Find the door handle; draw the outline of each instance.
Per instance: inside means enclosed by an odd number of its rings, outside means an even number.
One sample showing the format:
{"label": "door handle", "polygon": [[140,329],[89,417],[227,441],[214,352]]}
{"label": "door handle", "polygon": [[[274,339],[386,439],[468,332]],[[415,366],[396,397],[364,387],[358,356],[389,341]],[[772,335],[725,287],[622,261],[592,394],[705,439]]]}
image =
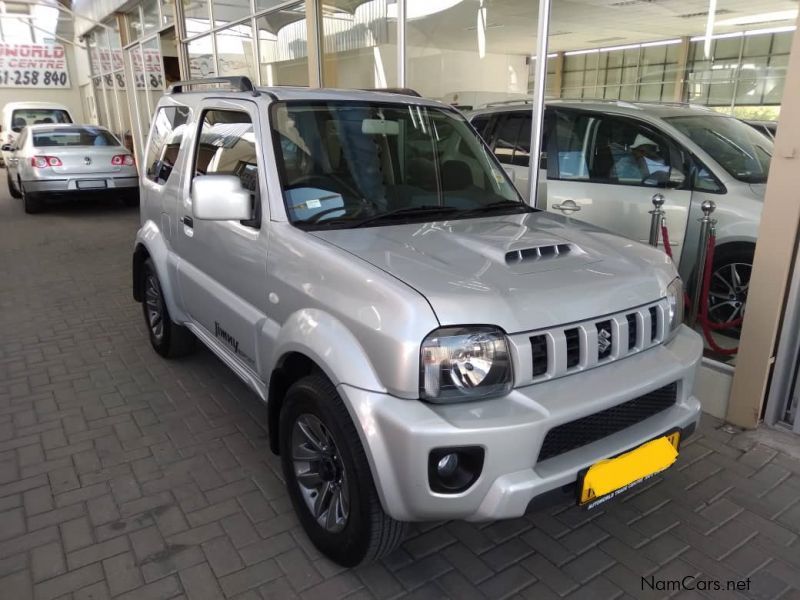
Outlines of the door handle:
{"label": "door handle", "polygon": [[580,211],[582,207],[578,205],[572,200],[566,200],[562,203],[558,204],[553,204],[552,208],[559,210],[566,211]]}
{"label": "door handle", "polygon": [[189,228],[193,228],[193,218],[189,216],[183,216],[181,220],[184,225]]}

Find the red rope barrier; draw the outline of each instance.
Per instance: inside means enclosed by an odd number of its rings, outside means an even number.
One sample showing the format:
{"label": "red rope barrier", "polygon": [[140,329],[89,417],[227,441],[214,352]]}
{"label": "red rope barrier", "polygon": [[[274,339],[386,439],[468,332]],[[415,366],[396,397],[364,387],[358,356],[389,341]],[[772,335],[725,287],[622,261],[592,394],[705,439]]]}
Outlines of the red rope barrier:
{"label": "red rope barrier", "polygon": [[[710,288],[716,239],[714,235],[710,235],[708,241],[705,269],[702,285],[697,319],[701,326],[702,331],[707,343],[713,351],[725,355],[732,355],[738,353],[738,346],[733,348],[726,348],[719,346],[713,338],[712,332],[739,327],[743,322],[743,317],[724,323],[712,323],[708,317],[708,296]],[[665,253],[673,260],[673,254],[666,226],[662,222],[661,231]],[[685,296],[685,303],[691,307],[691,301],[687,293]]]}

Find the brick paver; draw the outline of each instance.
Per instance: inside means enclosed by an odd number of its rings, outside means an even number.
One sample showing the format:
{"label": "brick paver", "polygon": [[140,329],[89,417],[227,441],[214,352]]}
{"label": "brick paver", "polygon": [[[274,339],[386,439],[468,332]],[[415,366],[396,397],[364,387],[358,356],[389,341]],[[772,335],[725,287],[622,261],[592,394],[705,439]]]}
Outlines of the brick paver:
{"label": "brick paver", "polygon": [[[766,598],[800,598],[800,461],[730,431],[708,416],[697,435],[685,445],[677,466],[627,497],[592,514],[564,506],[536,512],[514,521],[476,525],[462,522],[417,524],[405,546],[382,562],[347,571],[320,557],[299,528],[282,485],[279,462],[268,450],[265,407],[209,352],[201,349],[184,361],[163,361],[149,347],[140,312],[130,293],[131,243],[138,224],[137,212],[111,204],[83,203],[28,217],[4,190],[0,193],[0,596],[9,600],[103,598],[358,598],[578,598],[661,597],[676,592],[643,590],[642,577],[652,581],[751,580],[750,591],[723,594]],[[682,598],[721,594],[699,590],[681,592]]]}

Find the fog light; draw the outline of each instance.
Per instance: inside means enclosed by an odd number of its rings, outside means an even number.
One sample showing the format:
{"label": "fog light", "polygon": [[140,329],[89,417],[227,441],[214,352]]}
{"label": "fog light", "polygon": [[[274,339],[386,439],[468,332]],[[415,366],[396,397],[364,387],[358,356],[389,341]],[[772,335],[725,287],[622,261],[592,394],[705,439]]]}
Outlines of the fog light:
{"label": "fog light", "polygon": [[458,466],[458,455],[455,453],[449,453],[439,460],[437,467],[437,473],[439,477],[446,478],[451,477],[457,468]]}
{"label": "fog light", "polygon": [[481,474],[484,461],[484,448],[477,446],[466,446],[462,447],[454,447],[436,448],[430,452],[428,463],[428,475],[430,488],[433,492],[445,494],[455,494],[465,491],[475,483]]}

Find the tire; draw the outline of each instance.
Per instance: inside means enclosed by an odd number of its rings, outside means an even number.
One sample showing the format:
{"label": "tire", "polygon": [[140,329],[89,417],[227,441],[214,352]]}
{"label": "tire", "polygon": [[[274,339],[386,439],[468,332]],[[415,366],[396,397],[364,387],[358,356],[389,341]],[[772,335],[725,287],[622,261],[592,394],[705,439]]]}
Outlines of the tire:
{"label": "tire", "polygon": [[151,259],[148,258],[144,263],[142,284],[143,294],[142,309],[151,344],[156,352],[166,358],[175,358],[189,354],[194,348],[195,338],[189,330],[173,322],[169,314],[157,273]]}
{"label": "tire", "polygon": [[[349,567],[371,562],[389,554],[404,540],[408,524],[392,519],[383,511],[367,459],[354,423],[332,383],[321,374],[311,374],[295,382],[286,393],[279,420],[279,438],[282,467],[292,504],[306,533],[319,551],[338,564]],[[299,423],[303,423],[319,439],[327,439],[327,451],[317,451],[311,437],[303,433]],[[326,526],[322,525],[312,511],[311,503],[318,504],[316,498],[328,498],[328,511],[321,510],[319,520],[325,520]],[[308,461],[296,460],[295,448],[306,448]],[[299,484],[298,473],[318,476],[306,477],[309,487]],[[322,486],[329,484],[321,493],[317,487],[315,496],[312,490],[317,481]],[[337,491],[344,501],[337,505],[335,501]],[[314,461],[313,456],[324,456],[324,460]],[[319,505],[323,510],[327,503],[323,502]]]}
{"label": "tire", "polygon": [[138,192],[134,193],[125,193],[122,197],[122,201],[125,207],[138,207],[140,203],[139,196]]}
{"label": "tire", "polygon": [[15,199],[19,199],[23,196],[11,178],[10,174],[7,171],[7,184],[10,196]]}
{"label": "tire", "polygon": [[25,191],[24,186],[21,186],[20,191],[24,206],[24,211],[28,214],[35,214],[43,212],[45,207],[43,198],[38,194],[30,193]]}
{"label": "tire", "polygon": [[[708,303],[708,316],[710,321],[715,324],[720,324],[737,319],[744,315],[755,248],[751,245],[729,245],[720,247],[714,257]],[[741,331],[741,325],[720,330],[727,335],[738,338]]]}

